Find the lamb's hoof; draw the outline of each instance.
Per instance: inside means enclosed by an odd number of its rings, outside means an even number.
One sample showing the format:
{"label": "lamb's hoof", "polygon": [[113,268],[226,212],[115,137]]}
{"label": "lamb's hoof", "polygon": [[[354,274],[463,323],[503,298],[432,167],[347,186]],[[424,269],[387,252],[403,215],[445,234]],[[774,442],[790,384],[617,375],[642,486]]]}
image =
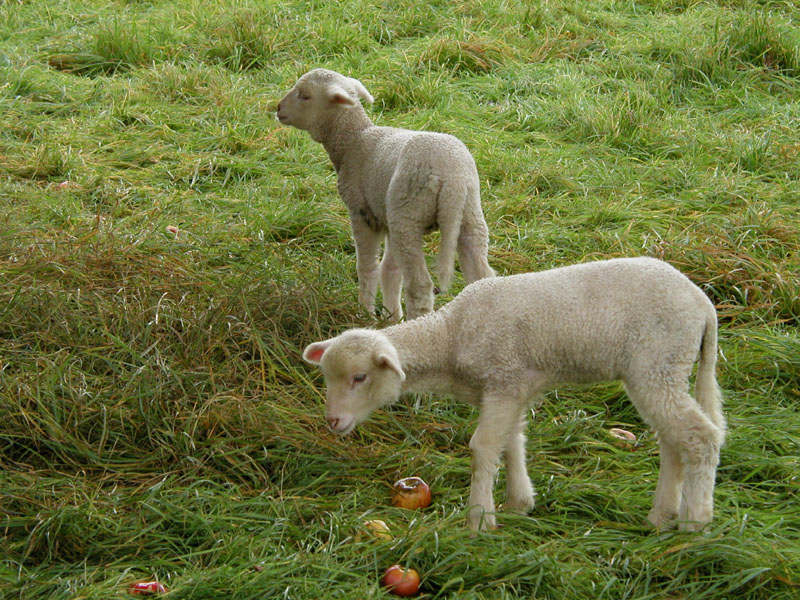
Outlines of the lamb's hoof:
{"label": "lamb's hoof", "polygon": [[497,529],[496,517],[495,517],[494,513],[487,513],[480,509],[472,509],[468,516],[468,526],[472,531],[471,535],[475,537],[478,533]]}
{"label": "lamb's hoof", "polygon": [[474,538],[483,533],[487,533],[489,532],[498,530],[500,526],[495,523],[491,525],[482,524],[478,529],[470,527],[471,531],[470,532],[470,537]]}
{"label": "lamb's hoof", "polygon": [[682,521],[678,523],[678,527],[679,531],[686,532],[701,532],[708,524],[707,522],[691,521]]}
{"label": "lamb's hoof", "polygon": [[380,307],[377,307],[372,314],[375,319],[381,321],[381,320],[386,321],[390,323],[398,323],[402,318],[402,310],[392,311],[388,308],[384,306]]}
{"label": "lamb's hoof", "polygon": [[502,511],[523,515],[530,513],[535,508],[535,501],[533,496],[528,498],[514,499],[509,499],[502,505]]}
{"label": "lamb's hoof", "polygon": [[439,286],[435,286],[433,289],[433,294],[435,295],[439,295],[441,292],[440,288],[437,287]]}
{"label": "lamb's hoof", "polygon": [[653,508],[649,513],[645,524],[650,526],[657,530],[662,531],[673,529],[677,526],[677,513],[672,511],[665,511]]}

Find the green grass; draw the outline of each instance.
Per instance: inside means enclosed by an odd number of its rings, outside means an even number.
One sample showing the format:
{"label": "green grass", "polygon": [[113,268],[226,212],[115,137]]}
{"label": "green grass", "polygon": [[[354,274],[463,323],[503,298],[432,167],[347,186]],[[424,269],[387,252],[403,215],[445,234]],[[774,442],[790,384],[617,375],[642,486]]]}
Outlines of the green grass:
{"label": "green grass", "polygon": [[[421,571],[425,598],[650,599],[793,599],[800,595],[800,191],[800,8],[782,0],[503,1],[291,2],[109,2],[34,0],[0,3],[0,598],[126,599],[129,582],[157,577],[171,589],[167,598],[385,598],[377,580],[387,566],[400,561]],[[360,77],[377,101],[368,111],[379,124],[445,131],[464,139],[477,160],[491,239],[490,262],[502,275],[615,256],[652,255],[671,261],[707,291],[720,313],[720,369],[730,429],[718,475],[716,518],[705,534],[655,533],[641,527],[655,489],[657,446],[617,384],[554,391],[529,427],[529,469],[538,491],[538,506],[529,517],[502,515],[500,530],[472,538],[464,524],[474,410],[443,397],[415,396],[377,414],[346,439],[324,428],[322,379],[299,358],[305,344],[372,320],[358,308],[353,249],[346,212],[336,194],[335,175],[322,148],[301,132],[278,126],[272,109],[299,74],[319,65]],[[424,477],[435,490],[432,508],[412,514],[389,506],[388,486],[411,473]],[[364,518],[386,519],[396,536],[392,542],[355,538]],[[636,450],[615,447],[606,429],[622,426],[641,436]]]}

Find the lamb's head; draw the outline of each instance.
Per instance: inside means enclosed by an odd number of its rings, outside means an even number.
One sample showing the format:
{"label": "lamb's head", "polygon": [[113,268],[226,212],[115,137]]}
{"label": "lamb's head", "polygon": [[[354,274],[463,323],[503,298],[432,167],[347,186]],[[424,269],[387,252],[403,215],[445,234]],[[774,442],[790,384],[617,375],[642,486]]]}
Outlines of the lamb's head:
{"label": "lamb's head", "polygon": [[359,98],[372,104],[373,98],[360,81],[326,69],[314,69],[300,77],[294,86],[279,103],[276,117],[280,122],[310,132],[317,139],[315,134],[321,125],[329,122],[339,112],[360,107]]}
{"label": "lamb's head", "polygon": [[304,350],[303,357],[307,362],[320,366],[326,382],[326,418],[331,429],[340,434],[347,434],[367,418],[374,409],[393,403],[398,399],[405,376],[395,347],[385,335],[378,331],[365,329],[354,329],[328,340],[311,344]]}

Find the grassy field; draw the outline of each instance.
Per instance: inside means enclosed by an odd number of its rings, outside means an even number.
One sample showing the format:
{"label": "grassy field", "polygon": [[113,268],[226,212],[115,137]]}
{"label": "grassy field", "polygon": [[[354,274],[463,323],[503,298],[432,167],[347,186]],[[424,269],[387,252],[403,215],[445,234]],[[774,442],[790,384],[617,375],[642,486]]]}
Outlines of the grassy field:
{"label": "grassy field", "polygon": [[[168,599],[385,598],[377,579],[396,561],[420,570],[425,598],[595,600],[791,599],[800,597],[800,12],[792,0],[541,0],[333,2],[6,0],[0,4],[0,597],[20,599],[122,599],[131,581],[157,578],[169,587]],[[367,111],[378,124],[444,131],[460,137],[476,156],[491,236],[490,262],[501,275],[615,256],[651,255],[669,260],[705,289],[720,310],[721,381],[730,428],[719,471],[715,521],[704,534],[654,533],[642,527],[656,485],[657,446],[617,384],[552,392],[529,428],[529,466],[539,505],[529,517],[502,515],[498,531],[471,538],[464,525],[474,410],[442,397],[412,397],[378,414],[345,439],[324,428],[322,378],[299,359],[305,344],[372,320],[357,307],[354,249],[327,155],[305,133],[279,126],[271,111],[299,74],[319,65],[359,77],[377,100]],[[433,506],[417,514],[390,507],[390,482],[412,473],[427,479],[435,492]],[[354,538],[364,518],[384,518],[395,533],[393,541]],[[617,425],[640,436],[635,449],[617,448],[606,430]]]}

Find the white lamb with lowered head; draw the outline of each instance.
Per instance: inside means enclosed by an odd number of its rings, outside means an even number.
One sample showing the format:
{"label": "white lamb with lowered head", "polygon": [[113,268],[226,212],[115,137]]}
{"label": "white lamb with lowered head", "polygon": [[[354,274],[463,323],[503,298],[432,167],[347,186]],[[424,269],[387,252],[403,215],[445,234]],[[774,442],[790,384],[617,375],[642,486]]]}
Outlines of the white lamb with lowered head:
{"label": "white lamb with lowered head", "polygon": [[[474,160],[463,143],[451,135],[374,126],[358,99],[371,103],[373,98],[360,81],[329,70],[315,69],[303,75],[279,103],[276,115],[280,122],[309,132],[313,139],[323,144],[338,174],[338,190],[349,211],[355,244],[360,301],[370,312],[374,310],[379,271],[384,305],[394,320],[401,319],[401,289],[405,283],[407,317],[412,319],[432,310],[434,286],[428,273],[422,248],[423,234],[437,227],[442,233],[437,266],[438,284],[444,291],[450,286],[456,249],[464,276],[468,283],[494,274],[487,261],[488,231],[480,204],[479,180]],[[379,267],[377,254],[385,237],[386,247]]]}
{"label": "white lamb with lowered head", "polygon": [[[579,264],[540,272],[480,280],[466,287],[454,300],[427,316],[380,330],[354,329],[326,341],[309,344],[302,358],[321,367],[327,387],[326,417],[332,431],[347,435],[375,409],[395,402],[402,392],[444,392],[480,407],[479,423],[469,443],[472,453],[472,475],[468,522],[472,529],[495,526],[492,488],[502,452],[508,468],[506,508],[525,512],[534,506],[534,491],[526,470],[524,433],[528,406],[537,396],[559,384],[622,380],[628,395],[643,419],[657,432],[660,449],[660,473],[649,521],[658,528],[700,529],[712,519],[715,476],[726,425],[721,409],[721,394],[716,381],[717,325],[715,308],[703,292],[675,268],[654,258],[625,258]],[[689,377],[699,357],[694,398],[689,393]]]}

